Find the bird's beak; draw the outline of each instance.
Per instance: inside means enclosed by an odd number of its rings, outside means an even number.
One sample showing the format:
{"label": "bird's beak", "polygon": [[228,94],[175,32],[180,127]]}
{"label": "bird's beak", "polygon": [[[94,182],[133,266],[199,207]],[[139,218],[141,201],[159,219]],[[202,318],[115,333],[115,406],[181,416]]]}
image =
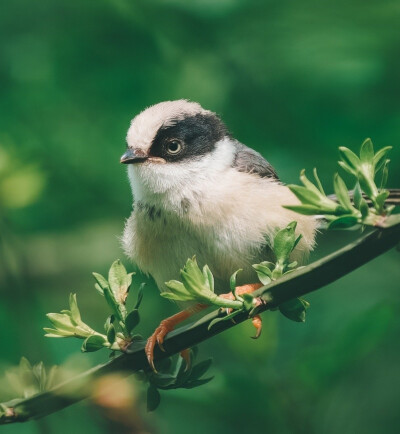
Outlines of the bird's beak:
{"label": "bird's beak", "polygon": [[120,163],[125,164],[133,164],[142,162],[148,159],[149,157],[146,152],[140,149],[134,149],[130,148],[121,156],[120,161]]}

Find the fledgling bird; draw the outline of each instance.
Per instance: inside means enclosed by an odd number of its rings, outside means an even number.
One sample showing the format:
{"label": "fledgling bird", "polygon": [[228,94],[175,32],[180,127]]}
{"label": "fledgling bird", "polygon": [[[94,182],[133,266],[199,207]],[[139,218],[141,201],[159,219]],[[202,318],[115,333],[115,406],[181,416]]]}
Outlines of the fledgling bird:
{"label": "fledgling bird", "polygon": [[[257,279],[251,264],[271,259],[271,244],[275,233],[293,220],[297,221],[297,233],[303,236],[293,253],[291,259],[303,263],[314,244],[316,221],[314,217],[300,215],[281,207],[300,203],[286,186],[281,183],[273,167],[259,153],[237,141],[229,132],[222,120],[215,113],[204,109],[197,103],[184,100],[160,102],[144,110],[133,119],[127,134],[127,149],[120,162],[128,165],[128,173],[133,195],[133,211],[126,224],[123,236],[123,246],[126,253],[143,272],[152,275],[160,291],[168,290],[164,283],[172,279],[179,279],[179,272],[187,259],[195,255],[200,266],[208,264],[214,276],[216,292],[228,292],[230,275],[240,267],[244,271],[238,275],[244,284]],[[162,343],[163,336],[157,340]]]}

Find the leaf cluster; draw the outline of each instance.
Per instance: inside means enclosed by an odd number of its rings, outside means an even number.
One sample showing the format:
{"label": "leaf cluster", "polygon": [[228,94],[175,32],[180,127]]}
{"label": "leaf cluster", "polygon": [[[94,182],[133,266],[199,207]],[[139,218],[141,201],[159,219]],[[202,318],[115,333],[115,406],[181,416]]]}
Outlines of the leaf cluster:
{"label": "leaf cluster", "polygon": [[[291,262],[289,257],[301,239],[302,235],[296,235],[295,231],[298,222],[292,221],[287,227],[280,230],[275,235],[272,248],[272,251],[275,257],[275,262],[265,261],[253,265],[260,281],[263,285],[267,285],[273,281],[275,281],[283,276],[296,270],[298,263],[295,261]],[[300,298],[296,298],[287,302],[281,304],[279,307],[280,312],[285,316],[290,319],[297,322],[304,322],[306,317],[306,311],[310,304],[305,300]]]}
{"label": "leaf cluster", "polygon": [[37,394],[51,389],[57,382],[58,367],[56,366],[46,369],[42,361],[33,365],[24,357],[22,357],[18,366],[10,368],[4,372],[4,376],[0,381],[1,398],[6,399],[13,398],[10,402],[0,404],[0,423],[9,416],[10,406],[14,405],[26,398],[29,398]]}
{"label": "leaf cluster", "polygon": [[[195,258],[189,258],[180,273],[182,281],[173,280],[165,283],[170,292],[161,293],[162,297],[178,301],[191,301],[220,307],[232,311],[226,315],[210,322],[209,329],[219,322],[231,320],[242,312],[246,312],[251,316],[255,313],[255,300],[251,294],[237,295],[236,290],[236,278],[239,270],[232,274],[230,281],[230,288],[234,299],[222,297],[215,294],[214,279],[211,271],[207,265],[200,269]],[[292,271],[297,267],[297,262],[289,262],[290,255],[302,237],[295,234],[297,222],[291,222],[288,226],[278,231],[274,237],[273,250],[276,259],[274,263],[268,261],[253,265],[261,282],[266,285]],[[295,321],[305,322],[305,312],[309,305],[305,300],[296,299],[282,304],[279,308],[285,316]]]}
{"label": "leaf cluster", "polygon": [[147,407],[148,411],[152,411],[156,409],[160,403],[161,397],[159,390],[184,389],[191,389],[205,384],[211,381],[213,377],[202,378],[208,371],[212,363],[212,359],[208,359],[195,364],[198,353],[197,347],[190,349],[190,359],[188,363],[180,356],[174,364],[172,358],[165,359],[157,363],[157,373],[150,371],[142,371],[136,374],[136,378],[142,381],[147,381],[149,384],[147,391]]}
{"label": "leaf cluster", "polygon": [[194,301],[198,303],[214,305],[221,307],[239,309],[243,307],[243,303],[237,299],[231,300],[218,296],[215,292],[213,275],[207,264],[201,270],[198,265],[195,257],[188,259],[180,273],[182,281],[172,280],[165,283],[170,291],[161,293],[162,297],[178,301]]}
{"label": "leaf cluster", "polygon": [[[111,265],[107,279],[99,273],[93,273],[95,280],[95,289],[105,300],[112,313],[107,318],[104,325],[105,333],[99,333],[82,321],[75,294],[70,295],[68,310],[64,310],[59,313],[46,314],[53,324],[53,328],[45,328],[47,337],[75,337],[84,340],[81,348],[83,352],[91,352],[106,348],[115,351],[125,352],[130,344],[144,340],[141,335],[133,333],[140,320],[139,310],[143,297],[143,283],[138,289],[136,304],[129,313],[126,304],[134,273],[128,273],[122,263],[118,260]],[[181,357],[174,366],[171,357],[162,361],[160,373],[143,371],[139,371],[136,375],[145,381],[149,382],[148,396],[149,410],[154,409],[161,402],[158,389],[193,388],[206,383],[213,378],[201,379],[211,364],[211,360],[192,366],[198,352],[190,350],[191,360],[187,366]],[[183,272],[187,287],[204,299],[208,296],[217,297],[214,293],[214,283],[212,275],[207,266],[201,273],[194,259],[189,261]],[[179,295],[185,299],[185,294],[182,290]]]}
{"label": "leaf cluster", "polygon": [[92,352],[105,348],[122,351],[134,340],[143,339],[141,336],[132,334],[134,330],[140,321],[139,309],[143,296],[143,284],[139,287],[136,304],[130,312],[127,311],[126,303],[134,273],[128,273],[122,263],[118,260],[111,265],[107,279],[100,274],[93,273],[96,282],[95,287],[98,293],[104,297],[107,304],[112,312],[107,318],[104,325],[104,333],[99,333],[82,321],[75,294],[70,294],[69,303],[69,310],[63,310],[59,313],[50,313],[46,315],[52,323],[53,328],[45,328],[46,334],[45,336],[58,338],[65,337],[75,337],[84,340],[81,348],[83,352]]}
{"label": "leaf cluster", "polygon": [[[300,179],[304,186],[292,185],[288,186],[300,201],[300,205],[284,206],[286,208],[305,215],[323,215],[328,222],[330,228],[336,227],[345,228],[359,224],[373,226],[380,226],[389,217],[394,207],[385,205],[385,202],[389,195],[389,191],[384,188],[386,184],[388,175],[388,165],[390,160],[385,157],[391,149],[390,145],[381,149],[375,153],[371,139],[366,139],[361,146],[359,157],[347,147],[339,147],[340,160],[337,164],[356,179],[352,201],[345,182],[337,172],[334,176],[333,184],[337,202],[331,199],[326,195],[318,176],[316,169],[314,169],[315,184],[306,177],[304,168],[301,172]],[[381,172],[380,187],[376,183],[377,172]],[[365,197],[371,201],[373,207],[369,207]]]}

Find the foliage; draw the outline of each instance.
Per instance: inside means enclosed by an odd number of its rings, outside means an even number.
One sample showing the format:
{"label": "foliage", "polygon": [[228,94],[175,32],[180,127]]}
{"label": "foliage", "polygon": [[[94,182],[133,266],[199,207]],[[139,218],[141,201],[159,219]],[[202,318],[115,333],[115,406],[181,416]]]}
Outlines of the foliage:
{"label": "foliage", "polygon": [[[327,198],[315,168],[314,173],[316,185],[309,181],[303,169],[299,178],[305,186],[289,185],[290,190],[300,199],[301,205],[284,206],[284,207],[305,215],[323,215],[325,219],[329,221],[329,228],[347,228],[358,224],[372,226],[382,226],[397,218],[396,216],[390,217],[395,206],[386,206],[385,202],[389,195],[389,191],[385,189],[388,176],[388,165],[390,160],[385,157],[392,147],[386,146],[375,153],[371,139],[366,139],[361,146],[360,155],[358,156],[346,147],[339,147],[340,158],[339,165],[356,179],[352,202],[345,182],[337,172],[334,176],[334,189],[337,201]],[[376,183],[376,175],[381,170],[381,179],[379,189]],[[365,197],[370,199],[373,206],[369,207]]]}
{"label": "foliage", "polygon": [[195,362],[198,352],[197,347],[193,347],[190,352],[188,365],[182,357],[178,358],[174,365],[172,358],[167,358],[157,363],[157,373],[151,370],[139,372],[135,375],[137,379],[148,382],[149,386],[147,390],[147,407],[148,411],[153,411],[158,407],[161,398],[159,390],[168,390],[181,388],[186,389],[191,389],[205,384],[211,381],[213,377],[202,378],[208,371],[212,363],[212,359],[208,359],[195,364]]}
{"label": "foliage", "polygon": [[[264,261],[259,264],[254,264],[253,267],[256,271],[259,279],[263,285],[267,285],[273,281],[296,270],[298,265],[296,261],[290,262],[290,255],[301,239],[302,235],[296,236],[295,231],[297,223],[292,221],[287,227],[280,230],[275,235],[272,249],[276,259],[275,263],[267,261]],[[282,303],[279,307],[280,312],[289,319],[298,322],[305,322],[306,314],[306,310],[310,306],[307,301],[296,297],[295,299]]]}
{"label": "foliage", "polygon": [[225,298],[221,297],[214,293],[214,278],[207,264],[200,271],[195,256],[191,259],[189,258],[180,273],[183,282],[172,280],[165,283],[170,290],[170,292],[163,292],[161,295],[165,298],[171,299],[177,301],[195,301],[199,303],[203,303],[228,308],[242,308],[242,303],[236,299],[232,301]]}
{"label": "foliage", "polygon": [[[218,112],[238,139],[262,153],[276,169],[282,181],[297,183],[298,168],[306,167],[310,175],[314,164],[328,195],[331,191],[332,158],[338,142],[350,147],[367,133],[383,146],[395,143],[400,136],[398,79],[400,72],[399,6],[397,1],[281,2],[250,0],[195,1],[173,0],[111,0],[92,2],[49,1],[5,0],[1,15],[1,54],[0,143],[24,160],[24,167],[35,162],[48,182],[42,195],[27,208],[1,208],[0,212],[11,223],[1,234],[15,235],[11,247],[18,248],[18,267],[14,268],[26,293],[1,280],[0,324],[1,364],[17,363],[22,353],[36,361],[43,357],[51,363],[60,363],[79,348],[74,341],[42,342],[43,313],[67,306],[66,287],[76,291],[85,322],[94,325],[103,300],[84,286],[89,270],[105,270],[121,253],[115,236],[131,209],[129,186],[118,162],[129,120],[143,108],[158,101],[186,97]],[[279,315],[268,315],[261,342],[240,339],[249,326],[242,325],[208,343],[217,362],[222,365],[210,394],[200,389],[170,399],[151,417],[151,427],[145,431],[181,434],[191,430],[213,434],[245,431],[298,434],[325,431],[329,434],[352,431],[374,434],[378,431],[397,434],[400,421],[398,409],[400,386],[396,372],[400,353],[398,338],[400,315],[396,315],[382,340],[373,342],[370,356],[354,356],[361,334],[370,342],[366,329],[372,332],[379,326],[374,307],[382,301],[398,309],[400,270],[397,251],[393,250],[316,295],[318,306],[305,327],[296,327]],[[89,406],[77,405],[49,417],[39,426],[32,424],[1,427],[4,434],[42,432],[69,434],[87,426],[91,433],[103,433],[111,423],[92,413]],[[161,300],[154,285],[147,290],[139,327],[147,326],[147,316],[162,318],[171,313],[172,305]],[[314,260],[359,235],[355,233],[337,232],[320,234]],[[331,345],[356,317],[370,309],[372,315],[364,319],[365,327],[350,334],[345,350]],[[345,355],[350,359],[347,365],[317,384],[316,396],[306,382],[321,373],[321,363],[337,369]],[[388,186],[400,186],[400,153],[394,149]],[[101,361],[102,352],[77,356],[93,363]],[[251,365],[251,375],[245,375],[240,365]],[[0,259],[0,274],[4,277],[5,261]],[[7,195],[16,197],[16,189],[7,189]],[[114,424],[110,431],[121,432]],[[325,344],[327,354],[319,354]],[[301,364],[308,373],[298,371]]]}
{"label": "foliage", "polygon": [[[180,274],[183,282],[173,280],[165,283],[170,291],[160,294],[166,298],[181,301],[190,301],[217,306],[222,308],[234,310],[224,317],[213,320],[210,324],[210,328],[218,322],[230,320],[243,312],[248,312],[250,316],[254,313],[257,302],[251,294],[237,295],[236,290],[236,275],[242,270],[238,270],[231,276],[230,283],[233,300],[214,294],[214,279],[210,269],[206,264],[201,271],[195,258],[188,259]],[[295,231],[297,223],[293,221],[285,228],[279,230],[275,235],[273,245],[273,252],[276,259],[275,263],[265,261],[259,264],[253,265],[261,282],[266,285],[295,270],[298,262],[290,262],[290,255],[300,240],[302,235],[296,236]],[[296,299],[282,304],[278,309],[288,318],[298,322],[305,322],[305,312],[310,304],[304,300]]]}
{"label": "foliage", "polygon": [[144,339],[139,335],[134,335],[133,331],[140,322],[139,309],[143,296],[143,283],[139,288],[137,296],[137,300],[133,310],[128,313],[126,307],[126,302],[134,273],[127,273],[125,268],[121,262],[117,259],[111,266],[107,280],[101,275],[97,273],[92,273],[96,281],[95,286],[98,293],[104,297],[110,309],[113,313],[107,317],[104,325],[105,335],[94,330],[82,321],[75,294],[71,294],[69,299],[70,309],[61,311],[61,313],[49,313],[47,316],[53,324],[54,328],[45,328],[46,336],[55,338],[62,337],[75,337],[84,340],[82,347],[82,352],[91,352],[99,350],[104,347],[111,350],[124,351],[132,341]]}
{"label": "foliage", "polygon": [[18,366],[10,368],[5,371],[4,375],[0,380],[1,399],[11,399],[6,403],[0,403],[0,423],[5,420],[10,414],[10,407],[25,399],[49,390],[61,380],[58,377],[58,367],[54,366],[48,369],[45,368],[43,362],[33,365],[24,357],[22,357]]}
{"label": "foliage", "polygon": [[[117,260],[111,265],[107,279],[99,273],[92,273],[96,281],[95,286],[98,293],[104,297],[112,313],[106,320],[104,326],[105,334],[99,333],[82,321],[75,294],[71,294],[69,299],[70,309],[61,311],[61,313],[52,313],[46,314],[55,328],[45,328],[46,336],[55,338],[66,337],[73,337],[85,340],[81,348],[82,352],[91,352],[106,348],[113,351],[125,352],[131,343],[144,341],[141,335],[133,333],[140,321],[139,309],[143,298],[143,283],[139,286],[135,307],[128,313],[126,304],[132,281],[132,276],[136,273],[128,273],[121,262]],[[136,376],[149,382],[149,387],[147,395],[149,410],[154,410],[158,405],[160,401],[158,389],[193,388],[206,383],[213,378],[201,379],[210,366],[212,361],[202,362],[197,365],[192,366],[197,355],[197,350],[190,352],[190,363],[186,364],[180,357],[175,365],[171,359],[166,359],[161,365],[161,373],[141,371]],[[197,281],[190,278],[195,268],[189,264],[190,271],[187,275],[187,282],[191,282],[191,288],[196,289]],[[201,276],[195,275],[205,287],[206,283]],[[209,282],[207,288],[213,288],[213,283]],[[209,279],[212,274],[205,274]]]}
{"label": "foliage", "polygon": [[[384,230],[375,229],[369,234],[314,263],[287,278],[273,284],[268,289],[258,290],[257,294],[261,299],[270,301],[269,308],[264,304],[259,305],[260,311],[272,308],[292,299],[295,295],[302,295],[323,286],[334,278],[339,278],[375,257],[384,251],[394,246],[400,237],[400,222]],[[85,389],[84,385],[97,376],[109,373],[112,369],[120,370],[125,365],[135,371],[143,369],[145,375],[148,368],[145,357],[145,348],[142,343],[136,350],[132,349],[128,354],[138,356],[138,360],[130,358],[126,355],[121,356],[66,381],[47,392],[36,394],[27,399],[16,399],[1,404],[1,424],[28,420],[34,418],[39,418],[56,411],[60,410],[69,404],[77,401],[88,395],[89,391]],[[191,369],[191,364],[187,364],[182,372],[182,361],[178,361],[176,368],[167,370],[167,378],[157,382],[157,378],[151,378],[148,393],[148,403],[149,409],[155,408],[159,403],[160,395],[157,389],[162,388],[175,388],[179,387],[190,388],[200,385],[210,380],[201,378],[210,365],[209,361],[202,362]],[[211,318],[204,317],[196,324],[170,337],[170,343],[172,347],[169,351],[170,356],[188,346],[185,342],[197,343],[207,337],[207,332],[204,326],[212,324]],[[233,323],[227,323],[220,331],[232,327]],[[235,283],[235,273],[231,280],[231,284]],[[245,315],[241,315],[240,321],[245,320]],[[183,375],[184,370],[189,372],[187,376]],[[335,267],[346,263],[345,267]]]}
{"label": "foliage", "polygon": [[[83,339],[82,352],[91,352],[106,348],[113,351],[131,352],[127,349],[135,342],[144,342],[142,336],[133,333],[140,321],[139,309],[143,298],[143,283],[139,286],[136,303],[133,309],[128,311],[126,304],[134,273],[129,273],[118,259],[112,264],[107,278],[97,273],[93,273],[96,292],[103,297],[112,313],[107,318],[104,326],[105,334],[97,332],[82,320],[75,293],[70,295],[69,309],[47,315],[54,327],[45,329],[47,337],[59,338],[72,337]],[[195,258],[188,259],[180,274],[182,281],[172,281],[165,283],[170,291],[161,295],[167,298],[179,301],[191,301],[218,306],[232,311],[223,317],[216,317],[207,324],[209,329],[218,322],[230,320],[241,313],[251,317],[257,312],[257,307],[267,299],[263,296],[268,292],[268,286],[296,270],[297,262],[290,262],[290,256],[302,237],[295,233],[297,224],[294,220],[286,227],[277,231],[273,239],[272,251],[275,257],[274,263],[266,261],[253,265],[263,286],[261,295],[237,294],[236,277],[239,270],[232,274],[230,281],[232,299],[215,294],[213,274],[207,265],[200,269]],[[160,362],[159,372],[153,372],[147,368],[137,371],[137,377],[148,383],[147,394],[147,407],[150,412],[157,408],[161,398],[160,391],[180,388],[189,389],[208,383],[213,377],[202,378],[211,366],[211,359],[195,364],[197,350],[191,350],[189,362],[179,357],[175,363],[169,357]],[[359,160],[347,149],[347,159],[353,161],[345,166],[353,171],[360,187],[355,193],[354,204],[362,201],[361,188],[372,201],[374,209],[370,212],[360,214],[356,223],[371,225],[394,226],[398,220],[387,218],[393,209],[384,205],[388,195],[386,191],[376,189],[374,177],[380,163],[387,169],[387,163],[381,163],[387,149],[374,154],[371,145],[364,141]],[[10,371],[6,376],[16,383],[14,394],[28,398],[37,396],[54,386],[55,367],[47,373],[41,362],[33,367],[23,358],[17,371]],[[299,298],[290,299],[286,297],[283,302],[275,304],[286,317],[298,322],[304,322],[309,303]],[[337,175],[335,189],[339,203],[327,215],[343,218],[342,209],[349,204],[348,211],[352,208],[346,187]],[[13,406],[23,405],[23,398],[15,398],[0,405],[0,422],[4,423],[13,420],[14,414]],[[304,177],[303,182],[306,187],[291,186],[292,191],[305,202],[314,198],[309,192],[317,189]],[[315,209],[328,211],[328,199],[324,192],[321,184],[316,175],[320,202],[314,202]],[[299,212],[305,209],[290,208]],[[381,216],[379,220],[371,216]]]}
{"label": "foliage", "polygon": [[4,376],[0,383],[2,392],[2,396],[5,392],[19,398],[27,398],[50,389],[57,383],[57,366],[54,366],[48,369],[45,368],[43,362],[33,365],[24,357],[22,357],[18,366],[10,368],[4,372]]}

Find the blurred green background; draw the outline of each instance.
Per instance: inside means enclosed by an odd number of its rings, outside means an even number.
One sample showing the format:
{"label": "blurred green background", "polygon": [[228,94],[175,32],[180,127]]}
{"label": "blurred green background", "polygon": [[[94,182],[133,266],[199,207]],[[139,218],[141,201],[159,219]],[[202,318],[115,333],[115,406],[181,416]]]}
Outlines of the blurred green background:
{"label": "blurred green background", "polygon": [[[373,139],[376,147],[394,145],[388,187],[400,187],[400,2],[360,1],[155,0],[40,1],[6,0],[0,4],[0,365],[17,364],[21,355],[48,364],[60,364],[74,355],[77,367],[105,362],[107,353],[79,354],[79,341],[44,339],[41,327],[49,325],[44,314],[66,308],[69,291],[75,291],[86,322],[100,328],[107,312],[92,286],[91,271],[105,273],[114,259],[123,257],[118,238],[131,208],[131,195],[124,168],[119,163],[130,119],[146,106],[168,99],[189,98],[220,114],[237,138],[260,152],[273,164],[284,182],[296,182],[300,169],[318,167],[323,183],[330,189],[339,144],[358,149],[365,136]],[[398,433],[400,429],[400,341],[400,278],[399,253],[393,250],[326,288],[307,297],[311,304],[306,324],[294,324],[276,313],[264,314],[264,332],[258,342],[248,338],[253,332],[250,324],[243,324],[201,345],[201,356],[213,355],[215,380],[202,388],[164,393],[160,408],[153,414],[146,414],[139,396],[139,413],[147,432],[173,434],[264,432],[273,433]],[[97,433],[120,432],[103,414],[86,401],[38,422],[2,427],[3,433]],[[142,333],[148,336],[162,317],[177,310],[150,285],[144,295]],[[342,245],[353,235],[338,233],[321,234],[314,259]]]}

